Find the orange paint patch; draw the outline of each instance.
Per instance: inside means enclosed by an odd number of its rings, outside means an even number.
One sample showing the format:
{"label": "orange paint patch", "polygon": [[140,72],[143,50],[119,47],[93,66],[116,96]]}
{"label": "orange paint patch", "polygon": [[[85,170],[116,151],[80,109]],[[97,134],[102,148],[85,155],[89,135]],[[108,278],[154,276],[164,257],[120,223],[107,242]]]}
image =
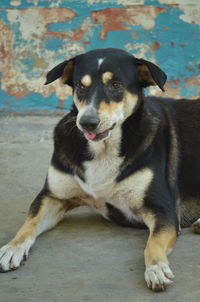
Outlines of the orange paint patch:
{"label": "orange paint patch", "polygon": [[127,26],[123,25],[124,20],[127,20],[127,12],[124,8],[120,8],[116,7],[117,8],[110,8],[102,10],[92,12],[92,17],[95,21],[96,24],[102,23],[103,27],[100,35],[100,39],[104,39],[109,31],[122,30],[126,30],[128,29]]}
{"label": "orange paint patch", "polygon": [[64,100],[60,99],[59,98],[57,108],[62,109],[64,109],[65,105],[64,104]]}
{"label": "orange paint patch", "polygon": [[61,31],[58,32],[54,31],[49,31],[49,30],[45,32],[45,35],[49,35],[55,37],[57,37],[61,39],[71,38],[69,34],[65,32]]}
{"label": "orange paint patch", "polygon": [[161,44],[162,43],[156,42],[154,42],[152,48],[154,50],[158,50],[160,48]]}
{"label": "orange paint patch", "polygon": [[105,39],[109,31],[114,31],[119,30],[124,31],[128,29],[128,26],[123,25],[126,20],[126,24],[130,25],[134,24],[135,25],[141,25],[145,29],[150,29],[154,27],[155,21],[157,15],[167,10],[166,9],[158,7],[147,5],[142,7],[141,5],[130,5],[126,7],[120,7],[108,8],[97,11],[92,11],[92,17],[97,25],[102,25],[102,29],[100,35],[100,39]]}
{"label": "orange paint patch", "polygon": [[86,21],[85,19],[84,21],[81,25],[81,26],[76,29],[72,32],[72,38],[71,36],[72,41],[81,41],[79,40],[83,39],[84,35],[89,32],[89,31],[93,25],[92,22],[90,22],[86,17]]}

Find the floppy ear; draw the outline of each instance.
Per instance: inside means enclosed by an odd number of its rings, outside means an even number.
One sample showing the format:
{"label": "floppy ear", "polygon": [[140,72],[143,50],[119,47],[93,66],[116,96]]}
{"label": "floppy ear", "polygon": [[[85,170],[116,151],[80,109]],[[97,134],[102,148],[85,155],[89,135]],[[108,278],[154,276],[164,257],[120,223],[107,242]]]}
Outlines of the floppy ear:
{"label": "floppy ear", "polygon": [[156,84],[163,92],[164,90],[164,85],[167,79],[167,77],[165,73],[156,65],[150,62],[143,59],[136,59],[136,63],[138,71],[139,78],[140,84],[141,82],[142,87],[146,87],[151,85],[155,86]]}
{"label": "floppy ear", "polygon": [[69,59],[71,60],[67,60],[59,64],[52,69],[47,73],[45,85],[46,85],[54,81],[59,78],[61,78],[62,82],[71,86],[72,86],[72,79],[74,63],[74,59]]}

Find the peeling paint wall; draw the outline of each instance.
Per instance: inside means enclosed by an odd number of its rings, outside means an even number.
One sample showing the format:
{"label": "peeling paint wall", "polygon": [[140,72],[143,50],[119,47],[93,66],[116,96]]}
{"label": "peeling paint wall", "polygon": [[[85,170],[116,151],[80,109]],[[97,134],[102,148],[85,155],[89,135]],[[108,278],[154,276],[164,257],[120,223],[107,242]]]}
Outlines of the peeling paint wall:
{"label": "peeling paint wall", "polygon": [[1,0],[0,5],[0,71],[1,79],[0,102],[0,113],[44,114],[59,113],[70,106],[72,100],[70,88],[62,85],[57,81],[51,85],[44,86],[45,75],[47,71],[58,63],[77,54],[96,48],[119,47],[129,51],[136,56],[144,58],[156,63],[167,73],[168,77],[165,94],[162,94],[155,86],[149,89],[152,94],[175,97],[200,98],[200,0],[159,0],[155,1],[145,0],[46,0]]}

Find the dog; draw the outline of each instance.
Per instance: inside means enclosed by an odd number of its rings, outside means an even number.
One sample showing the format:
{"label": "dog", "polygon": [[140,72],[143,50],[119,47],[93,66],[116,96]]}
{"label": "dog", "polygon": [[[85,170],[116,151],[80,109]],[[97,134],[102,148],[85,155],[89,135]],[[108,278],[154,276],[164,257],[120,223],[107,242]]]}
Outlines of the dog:
{"label": "dog", "polygon": [[74,102],[70,111],[58,124],[54,131],[54,150],[45,183],[43,188],[31,205],[28,215],[23,225],[12,240],[0,249],[0,267],[3,272],[18,268],[39,235],[43,232],[53,227],[64,218],[66,212],[82,205],[90,206],[98,211],[110,220],[125,226],[149,228],[149,237],[144,251],[145,269],[144,275],[148,287],[155,291],[162,291],[173,282],[174,275],[170,268],[167,256],[172,250],[181,227],[193,225],[195,232],[200,233],[200,118],[200,101],[178,100],[150,96],[145,97],[144,88],[156,84],[163,92],[167,76],[158,66],[146,60],[137,58],[123,50],[110,48],[93,50],[65,61],[61,63],[48,72],[46,85],[60,78],[63,83],[72,87]]}

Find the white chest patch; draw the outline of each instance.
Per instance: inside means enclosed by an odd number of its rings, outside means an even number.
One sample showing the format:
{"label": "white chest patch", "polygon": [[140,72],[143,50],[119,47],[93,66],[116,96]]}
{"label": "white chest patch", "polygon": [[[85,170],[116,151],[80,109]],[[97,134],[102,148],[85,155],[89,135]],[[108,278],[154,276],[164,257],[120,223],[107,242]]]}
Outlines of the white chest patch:
{"label": "white chest patch", "polygon": [[106,206],[106,202],[112,205],[119,210],[125,215],[128,220],[133,220],[137,221],[142,222],[142,215],[134,213],[140,213],[140,210],[143,206],[145,196],[148,189],[153,179],[153,171],[148,168],[141,169],[122,181],[118,183],[115,182],[116,177],[118,174],[118,169],[121,162],[120,158],[114,160],[109,158],[105,158],[99,161],[93,161],[86,163],[86,182],[84,182],[76,176],[76,179],[83,191],[94,198],[86,200],[86,204],[96,209],[100,212],[105,216],[107,215]]}
{"label": "white chest patch", "polygon": [[50,190],[54,195],[60,199],[67,199],[78,196],[77,195],[77,194],[81,194],[81,190],[78,184],[76,183],[71,175],[64,173],[58,170],[52,166],[50,166],[49,169],[47,177],[48,181],[48,185]]}
{"label": "white chest patch", "polygon": [[85,172],[85,182],[84,182],[79,178],[76,175],[76,179],[83,190],[90,195],[96,199],[107,199],[113,189],[115,184],[115,180],[119,172],[119,168],[123,160],[124,159],[119,157],[113,158],[112,154],[106,154],[108,155],[99,156],[98,158],[91,161],[87,162],[84,164]]}

